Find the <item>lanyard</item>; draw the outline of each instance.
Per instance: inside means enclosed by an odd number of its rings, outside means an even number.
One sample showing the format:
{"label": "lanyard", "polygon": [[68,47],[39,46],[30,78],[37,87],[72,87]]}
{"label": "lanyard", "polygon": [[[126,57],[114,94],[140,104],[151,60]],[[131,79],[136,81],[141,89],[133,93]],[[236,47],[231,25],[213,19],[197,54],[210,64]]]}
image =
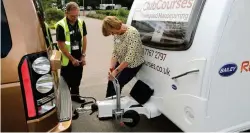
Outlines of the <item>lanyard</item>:
{"label": "lanyard", "polygon": [[70,25],[70,29],[72,33],[73,31],[72,35],[75,39],[76,38],[78,31],[78,24],[74,24],[76,25]]}

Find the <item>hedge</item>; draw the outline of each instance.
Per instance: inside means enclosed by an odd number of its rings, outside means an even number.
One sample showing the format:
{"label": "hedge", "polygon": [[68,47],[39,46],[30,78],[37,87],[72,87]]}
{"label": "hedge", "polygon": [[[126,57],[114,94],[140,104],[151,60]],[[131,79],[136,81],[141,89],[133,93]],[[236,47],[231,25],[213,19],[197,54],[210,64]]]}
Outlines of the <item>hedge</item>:
{"label": "hedge", "polygon": [[[98,19],[103,20],[106,16],[107,15],[99,14],[88,14],[87,17]],[[128,22],[127,21],[127,18],[122,17],[120,16],[116,16],[124,23]]]}
{"label": "hedge", "polygon": [[99,19],[101,19],[101,20],[105,18],[106,16],[107,15],[99,14],[88,14],[87,17]]}
{"label": "hedge", "polygon": [[101,19],[101,20],[107,16],[115,16],[119,18],[123,23],[126,23],[129,12],[129,10],[121,9],[117,10],[96,10],[96,14],[90,13],[87,15],[87,17],[99,19]]}
{"label": "hedge", "polygon": [[120,8],[122,9],[116,10],[96,10],[97,15],[98,14],[101,14],[109,16],[117,16],[126,17],[127,18],[129,14],[129,10],[127,10]]}
{"label": "hedge", "polygon": [[45,14],[46,18],[45,16],[46,21],[51,29],[55,29],[54,24],[60,20],[64,17],[64,12],[62,10],[54,8],[50,8],[46,10],[45,9]]}

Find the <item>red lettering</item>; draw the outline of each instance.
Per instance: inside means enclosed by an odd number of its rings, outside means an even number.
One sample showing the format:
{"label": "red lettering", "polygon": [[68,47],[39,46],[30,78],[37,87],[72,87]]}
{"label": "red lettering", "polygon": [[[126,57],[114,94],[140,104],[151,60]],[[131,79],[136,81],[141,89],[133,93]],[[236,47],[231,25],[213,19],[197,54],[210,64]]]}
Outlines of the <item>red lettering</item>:
{"label": "red lettering", "polygon": [[178,0],[176,8],[178,8],[176,9],[180,8],[181,4],[181,0]]}
{"label": "red lettering", "polygon": [[188,1],[187,0],[183,0],[182,3],[181,7],[184,8],[186,8],[186,5]]}
{"label": "red lettering", "polygon": [[188,4],[187,8],[191,8],[193,4],[194,0],[189,0],[188,3]]}
{"label": "red lettering", "polygon": [[245,61],[243,63],[242,61],[241,69],[241,74],[242,72],[242,71],[249,72],[250,72],[250,61]]}

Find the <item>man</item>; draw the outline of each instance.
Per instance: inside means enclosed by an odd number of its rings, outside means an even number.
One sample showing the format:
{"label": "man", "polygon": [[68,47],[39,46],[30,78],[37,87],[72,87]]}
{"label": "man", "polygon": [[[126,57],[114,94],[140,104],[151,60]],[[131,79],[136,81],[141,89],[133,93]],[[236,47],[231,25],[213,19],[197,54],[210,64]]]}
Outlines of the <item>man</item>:
{"label": "man", "polygon": [[65,16],[63,19],[56,23],[56,39],[58,43],[59,48],[62,53],[62,62],[61,75],[67,83],[69,87],[71,90],[71,95],[72,101],[74,101],[79,103],[83,103],[86,101],[80,97],[79,96],[79,87],[81,82],[83,69],[83,66],[86,65],[86,61],[85,61],[87,41],[86,37],[87,33],[86,28],[84,21],[81,22],[78,18],[79,10],[79,6],[74,2],[69,2],[66,6],[65,12]]}

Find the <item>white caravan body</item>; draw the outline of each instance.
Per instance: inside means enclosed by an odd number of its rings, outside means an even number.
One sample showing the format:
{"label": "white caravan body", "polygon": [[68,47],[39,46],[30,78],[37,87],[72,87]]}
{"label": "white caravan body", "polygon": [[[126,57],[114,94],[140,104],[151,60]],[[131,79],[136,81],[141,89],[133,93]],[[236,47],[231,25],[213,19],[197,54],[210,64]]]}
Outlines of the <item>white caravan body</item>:
{"label": "white caravan body", "polygon": [[184,131],[240,131],[250,129],[250,0],[134,0],[127,22],[127,24],[131,25],[139,30],[144,47],[145,64],[139,72],[136,78],[141,80],[149,85],[155,91],[149,102],[153,102],[157,109]]}

